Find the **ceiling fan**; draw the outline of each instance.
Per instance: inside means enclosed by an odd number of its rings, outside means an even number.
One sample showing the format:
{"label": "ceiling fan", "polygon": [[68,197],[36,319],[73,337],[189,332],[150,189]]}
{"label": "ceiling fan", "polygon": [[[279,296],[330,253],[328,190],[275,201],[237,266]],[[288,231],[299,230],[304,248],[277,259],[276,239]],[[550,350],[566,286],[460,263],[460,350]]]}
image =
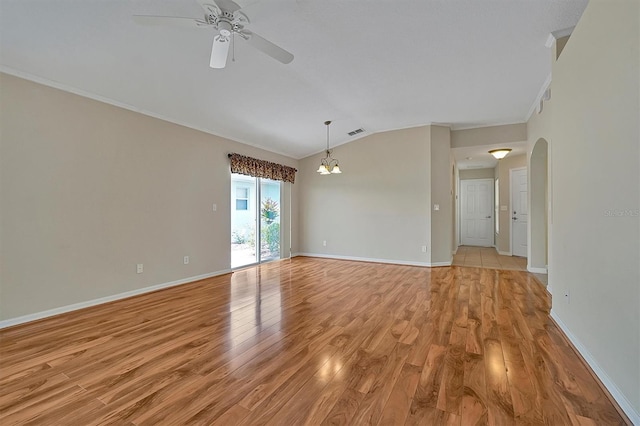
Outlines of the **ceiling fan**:
{"label": "ceiling fan", "polygon": [[214,37],[210,61],[210,67],[219,69],[225,67],[232,38],[236,35],[245,40],[253,47],[284,64],[290,63],[295,58],[292,54],[255,33],[246,29],[245,25],[250,23],[248,16],[240,10],[241,6],[231,0],[196,0],[204,10],[204,19],[181,17],[133,15],[134,22],[145,25],[172,25],[202,28],[214,28],[217,32]]}

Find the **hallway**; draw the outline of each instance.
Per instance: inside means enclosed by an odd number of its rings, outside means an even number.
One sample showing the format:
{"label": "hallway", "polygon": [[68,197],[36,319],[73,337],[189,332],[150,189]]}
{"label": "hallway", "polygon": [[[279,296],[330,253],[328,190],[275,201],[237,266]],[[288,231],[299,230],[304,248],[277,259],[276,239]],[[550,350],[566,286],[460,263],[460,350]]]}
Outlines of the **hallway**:
{"label": "hallway", "polygon": [[[527,257],[507,256],[498,254],[494,247],[460,246],[454,256],[452,265],[457,266],[476,267],[492,269],[527,271]],[[533,275],[546,287],[547,285],[547,274],[534,273]]]}
{"label": "hallway", "polygon": [[489,247],[465,246],[460,246],[453,258],[453,265],[459,266],[476,267],[480,267],[494,269],[500,269],[526,271],[527,263],[527,259],[523,257],[499,255],[494,247]]}

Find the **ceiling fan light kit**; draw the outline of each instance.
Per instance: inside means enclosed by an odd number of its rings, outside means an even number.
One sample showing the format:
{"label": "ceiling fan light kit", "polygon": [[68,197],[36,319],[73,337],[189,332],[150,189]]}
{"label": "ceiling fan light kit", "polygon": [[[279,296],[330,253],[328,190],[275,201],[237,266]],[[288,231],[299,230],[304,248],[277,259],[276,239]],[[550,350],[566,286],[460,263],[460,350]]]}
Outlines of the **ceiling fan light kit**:
{"label": "ceiling fan light kit", "polygon": [[489,153],[499,160],[503,158],[511,152],[511,149],[507,148],[502,148],[498,149],[490,150]]}
{"label": "ceiling fan light kit", "polygon": [[177,17],[134,15],[133,20],[141,24],[148,25],[166,24],[177,26],[184,26],[202,28],[214,28],[218,34],[214,35],[209,67],[217,69],[225,68],[231,42],[231,38],[237,35],[254,48],[284,64],[290,63],[294,58],[292,54],[255,33],[246,29],[245,25],[250,23],[248,16],[240,10],[240,6],[232,0],[196,0],[204,10],[204,19]]}
{"label": "ceiling fan light kit", "polygon": [[338,160],[332,157],[332,150],[329,149],[329,127],[332,121],[325,121],[324,123],[327,128],[327,136],[326,157],[322,158],[320,165],[317,171],[319,173],[322,175],[337,174],[341,174],[342,172],[339,166]]}

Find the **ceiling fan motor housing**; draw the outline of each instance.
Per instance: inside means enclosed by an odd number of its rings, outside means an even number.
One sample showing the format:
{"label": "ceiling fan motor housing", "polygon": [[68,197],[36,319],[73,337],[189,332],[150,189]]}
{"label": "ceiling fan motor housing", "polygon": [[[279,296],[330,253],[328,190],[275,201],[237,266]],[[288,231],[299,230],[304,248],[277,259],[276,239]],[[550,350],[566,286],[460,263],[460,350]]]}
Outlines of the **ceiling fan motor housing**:
{"label": "ceiling fan motor housing", "polygon": [[220,35],[225,37],[229,37],[233,31],[233,27],[231,23],[225,20],[220,20],[218,24],[218,30]]}

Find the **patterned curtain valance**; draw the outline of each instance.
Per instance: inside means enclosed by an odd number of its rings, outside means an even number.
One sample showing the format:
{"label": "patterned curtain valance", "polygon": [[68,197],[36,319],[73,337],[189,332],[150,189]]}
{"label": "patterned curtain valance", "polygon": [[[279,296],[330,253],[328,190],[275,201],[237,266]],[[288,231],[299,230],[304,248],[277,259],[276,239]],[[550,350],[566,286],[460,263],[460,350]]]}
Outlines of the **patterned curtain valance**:
{"label": "patterned curtain valance", "polygon": [[256,177],[289,182],[293,184],[295,180],[296,169],[291,167],[249,157],[233,153],[228,155],[231,165],[231,172]]}

